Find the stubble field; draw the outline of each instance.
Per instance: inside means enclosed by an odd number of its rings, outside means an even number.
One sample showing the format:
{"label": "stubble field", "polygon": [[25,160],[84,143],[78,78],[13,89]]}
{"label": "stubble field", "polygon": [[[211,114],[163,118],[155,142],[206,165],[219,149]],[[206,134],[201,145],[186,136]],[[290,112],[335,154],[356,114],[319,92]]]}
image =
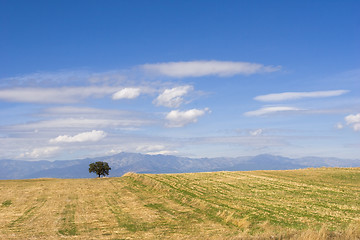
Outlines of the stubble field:
{"label": "stubble field", "polygon": [[168,174],[139,174],[129,173],[120,178],[4,180],[0,182],[0,239],[184,239],[360,239],[360,168],[322,168],[301,170],[281,171],[220,172],[212,173]]}

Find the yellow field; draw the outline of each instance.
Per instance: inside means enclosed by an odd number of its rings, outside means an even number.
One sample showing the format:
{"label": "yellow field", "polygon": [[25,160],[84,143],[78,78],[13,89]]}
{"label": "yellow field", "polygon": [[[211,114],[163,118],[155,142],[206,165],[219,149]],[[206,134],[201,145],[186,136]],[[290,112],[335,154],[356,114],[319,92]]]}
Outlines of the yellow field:
{"label": "yellow field", "polygon": [[315,169],[280,171],[225,172],[180,174],[127,174],[121,178],[87,179],[55,179],[9,180],[0,181],[0,239],[217,239],[360,239],[360,168],[323,168]]}

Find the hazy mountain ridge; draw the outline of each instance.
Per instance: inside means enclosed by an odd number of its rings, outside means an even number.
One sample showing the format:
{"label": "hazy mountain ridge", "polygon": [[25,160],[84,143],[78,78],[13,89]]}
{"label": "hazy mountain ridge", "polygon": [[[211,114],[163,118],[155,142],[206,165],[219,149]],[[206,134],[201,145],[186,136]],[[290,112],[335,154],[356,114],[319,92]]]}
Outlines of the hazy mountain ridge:
{"label": "hazy mountain ridge", "polygon": [[252,157],[223,158],[193,158],[179,157],[168,155],[147,155],[136,153],[120,153],[112,156],[108,156],[75,160],[49,161],[33,161],[11,160],[0,160],[0,179],[20,179],[45,177],[60,178],[87,178],[96,176],[88,173],[88,167],[89,163],[99,161],[104,161],[108,162],[111,168],[110,177],[120,176],[127,172],[148,173],[175,173],[198,172],[221,171],[237,171],[260,170],[280,170],[295,169],[313,167],[360,167],[360,160],[343,159],[333,158],[307,157],[296,159],[265,154]]}

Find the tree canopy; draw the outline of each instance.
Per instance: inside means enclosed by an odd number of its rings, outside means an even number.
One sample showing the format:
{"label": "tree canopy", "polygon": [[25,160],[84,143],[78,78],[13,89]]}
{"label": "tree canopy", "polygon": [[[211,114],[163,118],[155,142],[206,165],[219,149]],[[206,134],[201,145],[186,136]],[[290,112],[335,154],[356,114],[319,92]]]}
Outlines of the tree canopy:
{"label": "tree canopy", "polygon": [[108,164],[107,162],[103,162],[99,161],[94,163],[89,164],[89,173],[93,173],[92,172],[96,173],[99,177],[100,178],[102,176],[109,175],[109,172],[111,169]]}

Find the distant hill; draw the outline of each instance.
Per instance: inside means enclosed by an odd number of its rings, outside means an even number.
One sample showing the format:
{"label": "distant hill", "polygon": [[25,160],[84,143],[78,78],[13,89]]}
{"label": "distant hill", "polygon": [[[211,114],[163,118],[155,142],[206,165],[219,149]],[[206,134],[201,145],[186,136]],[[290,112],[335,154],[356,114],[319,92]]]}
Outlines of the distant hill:
{"label": "distant hill", "polygon": [[331,158],[308,157],[296,159],[265,154],[252,157],[222,158],[193,158],[179,157],[168,155],[147,155],[136,153],[122,153],[111,156],[108,156],[75,160],[51,161],[32,161],[10,160],[0,160],[0,179],[17,179],[40,178],[50,177],[51,178],[88,178],[96,176],[88,173],[88,169],[89,163],[97,161],[104,161],[108,162],[111,168],[110,177],[121,176],[126,172],[147,173],[178,173],[199,172],[222,171],[239,171],[262,170],[281,170],[296,169],[314,167],[360,167],[360,160],[355,160]]}

